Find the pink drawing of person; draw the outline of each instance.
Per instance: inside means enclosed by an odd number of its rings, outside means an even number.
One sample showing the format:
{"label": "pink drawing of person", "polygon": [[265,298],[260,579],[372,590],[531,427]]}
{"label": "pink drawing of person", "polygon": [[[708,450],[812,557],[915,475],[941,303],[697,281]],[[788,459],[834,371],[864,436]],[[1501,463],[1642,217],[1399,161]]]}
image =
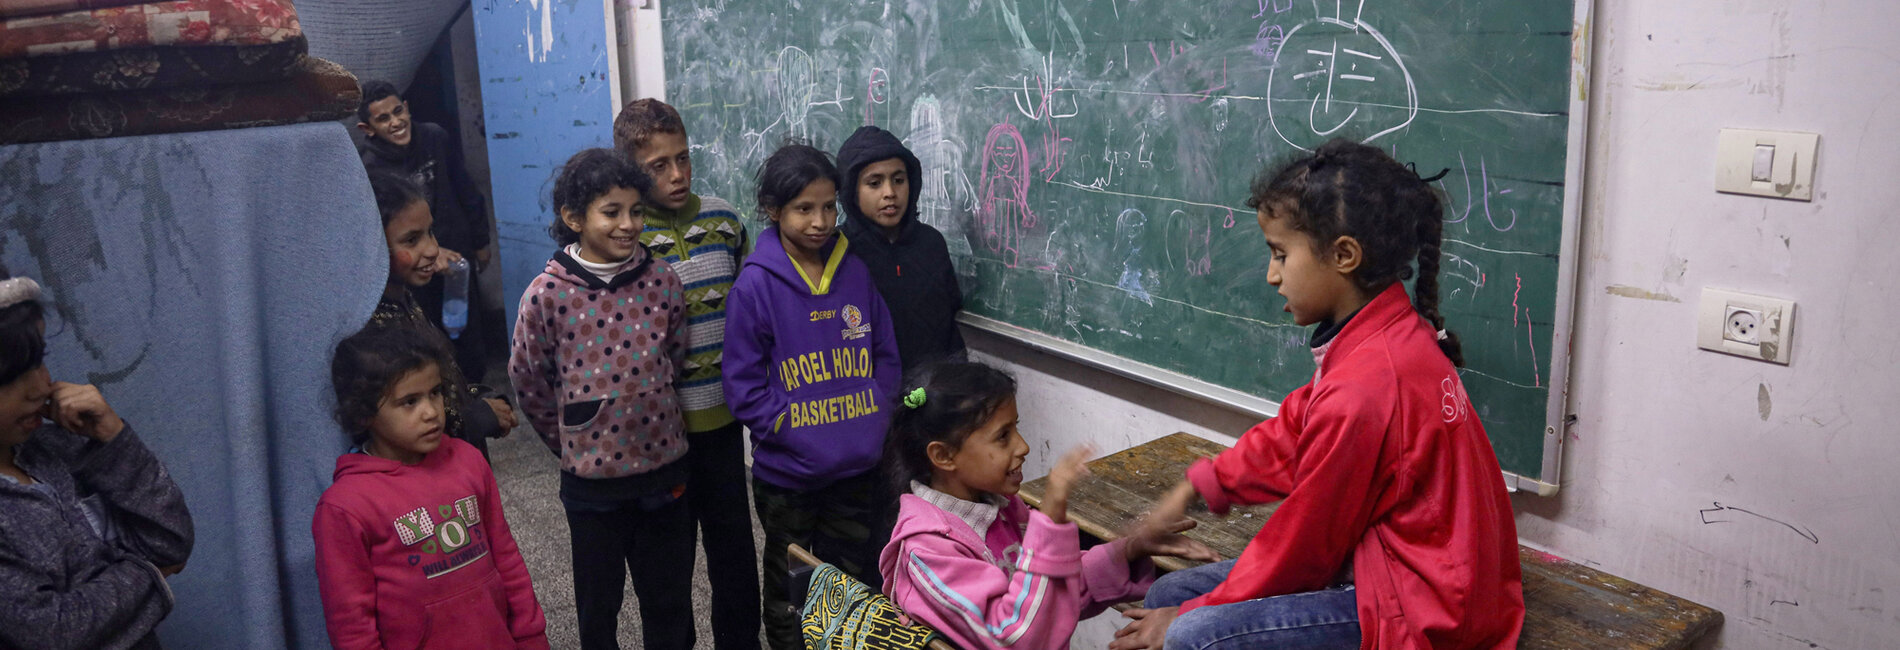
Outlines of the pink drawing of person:
{"label": "pink drawing of person", "polygon": [[1036,226],[1036,217],[1027,204],[1027,193],[1029,178],[1027,166],[1027,148],[1020,133],[1013,125],[1002,123],[994,126],[988,133],[983,151],[979,192],[978,216],[985,245],[992,251],[1000,254],[1003,262],[1012,269],[1020,264],[1020,247],[1025,231]]}

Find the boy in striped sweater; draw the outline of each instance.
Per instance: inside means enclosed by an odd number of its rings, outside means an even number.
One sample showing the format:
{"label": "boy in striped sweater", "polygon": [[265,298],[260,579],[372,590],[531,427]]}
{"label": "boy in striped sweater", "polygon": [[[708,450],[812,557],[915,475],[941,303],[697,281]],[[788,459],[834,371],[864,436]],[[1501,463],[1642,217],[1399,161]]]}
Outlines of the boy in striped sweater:
{"label": "boy in striped sweater", "polygon": [[614,122],[615,145],[653,178],[654,188],[643,203],[645,227],[641,240],[651,254],[672,266],[684,284],[688,322],[688,352],[677,386],[690,443],[686,458],[691,473],[687,489],[692,513],[700,525],[712,592],[712,625],[718,650],[759,649],[760,592],[744,461],[744,430],[726,406],[721,387],[726,295],[731,289],[747,247],[747,233],[736,211],[726,201],[691,193],[692,166],[684,124],[676,110],[666,103],[650,98],[629,102]]}

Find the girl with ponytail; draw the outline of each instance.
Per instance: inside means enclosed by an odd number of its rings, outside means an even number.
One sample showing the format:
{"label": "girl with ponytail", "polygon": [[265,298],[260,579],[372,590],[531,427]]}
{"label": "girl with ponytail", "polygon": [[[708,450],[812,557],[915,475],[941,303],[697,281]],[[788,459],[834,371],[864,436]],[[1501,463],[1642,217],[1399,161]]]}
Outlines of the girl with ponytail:
{"label": "girl with ponytail", "polygon": [[[1271,252],[1267,276],[1298,325],[1316,325],[1311,341],[1317,368],[1312,381],[1287,395],[1277,415],[1244,433],[1235,448],[1197,464],[1150,515],[1168,520],[1198,500],[1219,515],[1234,504],[1282,502],[1239,558],[1162,576],[1110,648],[1213,647],[1398,648],[1515,648],[1524,613],[1515,529],[1498,462],[1460,381],[1461,347],[1439,312],[1438,279],[1443,218],[1441,202],[1425,178],[1373,147],[1335,139],[1308,155],[1257,176],[1249,199]],[[1404,284],[1416,274],[1411,296]]]}

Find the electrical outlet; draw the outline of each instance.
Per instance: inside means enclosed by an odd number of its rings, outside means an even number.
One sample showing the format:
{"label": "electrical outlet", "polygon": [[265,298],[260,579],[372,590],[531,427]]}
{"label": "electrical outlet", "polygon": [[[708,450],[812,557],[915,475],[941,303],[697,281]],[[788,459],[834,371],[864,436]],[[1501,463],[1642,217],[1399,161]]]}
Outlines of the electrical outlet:
{"label": "electrical outlet", "polygon": [[1704,287],[1699,307],[1697,323],[1697,344],[1702,349],[1786,365],[1790,362],[1794,301]]}
{"label": "electrical outlet", "polygon": [[1762,323],[1762,315],[1760,311],[1725,304],[1725,314],[1723,329],[1723,340],[1750,345],[1759,345],[1759,329]]}

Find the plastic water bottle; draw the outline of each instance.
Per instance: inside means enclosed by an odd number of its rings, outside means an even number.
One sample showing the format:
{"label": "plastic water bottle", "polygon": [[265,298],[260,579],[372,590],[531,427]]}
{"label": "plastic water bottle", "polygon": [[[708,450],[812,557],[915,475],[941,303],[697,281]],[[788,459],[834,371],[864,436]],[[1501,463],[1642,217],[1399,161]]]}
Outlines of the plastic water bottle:
{"label": "plastic water bottle", "polygon": [[467,259],[460,259],[448,264],[444,273],[444,293],[442,311],[442,318],[444,327],[450,339],[457,339],[467,325],[470,284],[470,267]]}

